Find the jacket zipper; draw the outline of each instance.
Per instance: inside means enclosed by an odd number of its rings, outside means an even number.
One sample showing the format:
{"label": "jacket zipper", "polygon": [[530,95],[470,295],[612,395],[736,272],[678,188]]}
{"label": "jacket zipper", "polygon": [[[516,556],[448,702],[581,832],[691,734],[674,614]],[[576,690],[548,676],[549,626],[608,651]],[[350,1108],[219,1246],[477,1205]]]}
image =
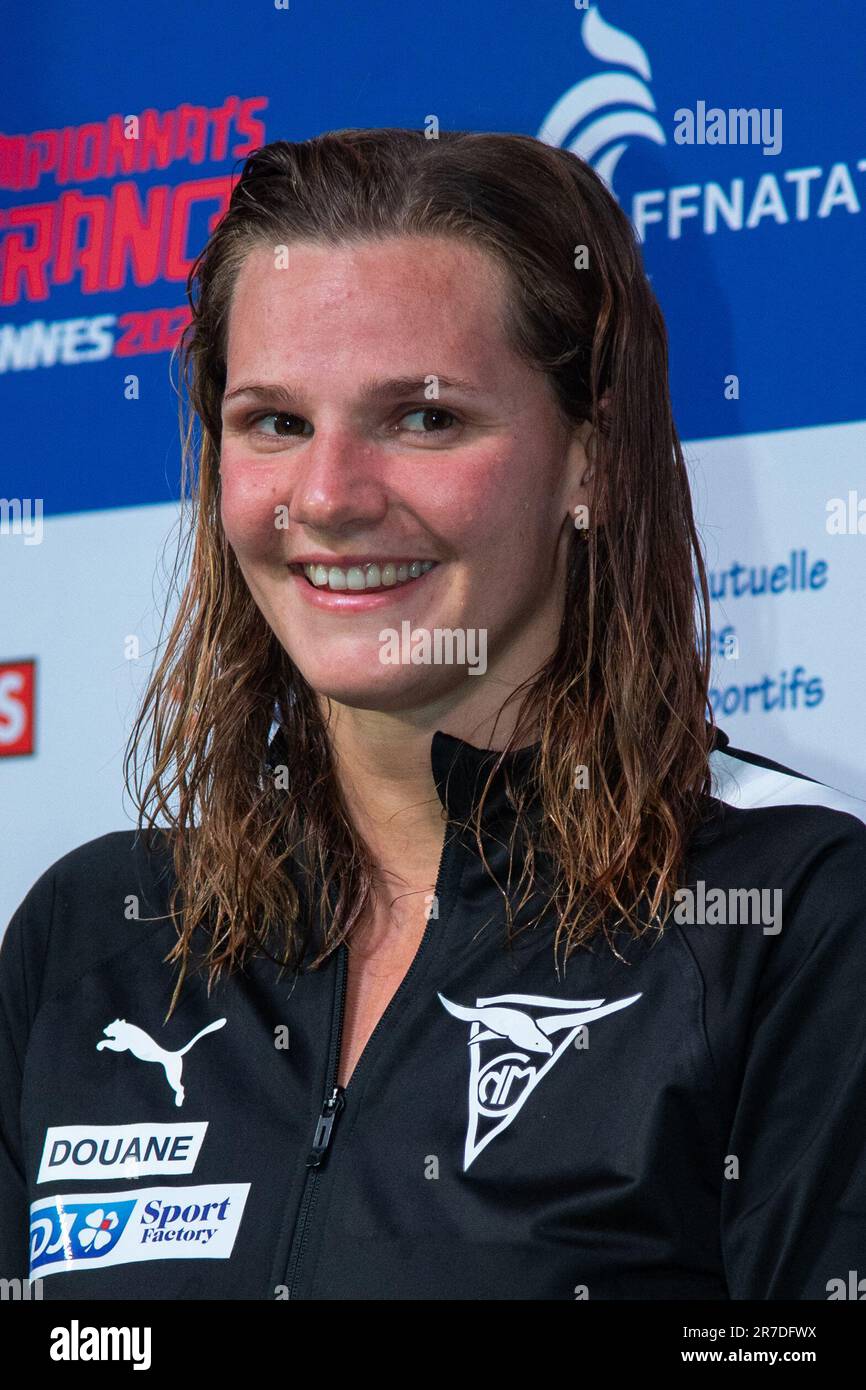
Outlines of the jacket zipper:
{"label": "jacket zipper", "polygon": [[337,1118],[344,1105],[344,1088],[338,1085],[336,1079],[339,1067],[340,1048],[344,1020],[348,965],[346,948],[341,945],[337,952],[336,981],[330,1035],[325,1099],[316,1125],[311,1148],[306,1161],[306,1173],[301,1201],[289,1255],[287,1284],[289,1300],[295,1297],[301,1260],[307,1241],[307,1227],[321,1167],[326,1157]]}
{"label": "jacket zipper", "polygon": [[[307,1170],[288,1260],[287,1286],[289,1299],[295,1299],[302,1259],[308,1243],[309,1227],[319,1176],[329,1151],[338,1117],[345,1104],[345,1088],[337,1084],[341,1044],[344,1021],[348,971],[348,952],[342,943],[337,952],[336,978],[329,1045],[326,1092],[306,1163]],[[421,941],[409,968],[367,1042],[350,1080],[350,1084],[392,1007],[407,985],[432,933],[432,919],[428,919]],[[451,832],[450,822],[446,822],[445,835],[437,873],[434,896],[441,914],[441,889],[447,865],[459,837]]]}

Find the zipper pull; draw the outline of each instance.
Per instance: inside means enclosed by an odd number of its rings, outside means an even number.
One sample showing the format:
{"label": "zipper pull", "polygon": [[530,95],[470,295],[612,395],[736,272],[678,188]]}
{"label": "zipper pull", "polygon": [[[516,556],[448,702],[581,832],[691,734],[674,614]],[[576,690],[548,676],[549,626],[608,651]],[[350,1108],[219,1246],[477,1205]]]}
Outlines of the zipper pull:
{"label": "zipper pull", "polygon": [[335,1084],[330,1096],[326,1099],[319,1117],[311,1151],[307,1160],[307,1167],[317,1167],[321,1164],[330,1142],[333,1128],[337,1115],[344,1106],[344,1088]]}

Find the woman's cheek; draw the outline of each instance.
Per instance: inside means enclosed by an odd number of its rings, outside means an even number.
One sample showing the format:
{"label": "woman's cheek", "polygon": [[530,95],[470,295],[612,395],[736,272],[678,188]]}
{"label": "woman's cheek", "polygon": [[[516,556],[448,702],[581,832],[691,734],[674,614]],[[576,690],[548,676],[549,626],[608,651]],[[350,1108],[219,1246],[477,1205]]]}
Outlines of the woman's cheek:
{"label": "woman's cheek", "polygon": [[278,549],[281,532],[279,526],[281,510],[285,505],[279,493],[275,480],[242,464],[224,459],[221,470],[221,517],[224,530],[229,542],[237,549],[258,551]]}

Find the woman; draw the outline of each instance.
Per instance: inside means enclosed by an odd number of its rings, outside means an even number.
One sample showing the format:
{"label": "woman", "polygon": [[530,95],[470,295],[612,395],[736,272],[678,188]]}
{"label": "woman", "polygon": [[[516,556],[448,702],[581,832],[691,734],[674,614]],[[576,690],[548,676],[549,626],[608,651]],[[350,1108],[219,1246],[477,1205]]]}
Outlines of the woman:
{"label": "woman", "polygon": [[364,129],[265,147],[247,160],[227,211],[189,277],[193,322],[183,345],[193,505],[190,575],[130,743],[140,824],[79,847],[40,878],[12,920],[2,952],[3,1273],[31,1273],[50,1298],[631,1299],[826,1298],[866,1250],[864,839],[860,802],[728,746],[708,716],[708,593],[668,391],[666,333],[629,223],[598,177],[577,157],[522,136]]}

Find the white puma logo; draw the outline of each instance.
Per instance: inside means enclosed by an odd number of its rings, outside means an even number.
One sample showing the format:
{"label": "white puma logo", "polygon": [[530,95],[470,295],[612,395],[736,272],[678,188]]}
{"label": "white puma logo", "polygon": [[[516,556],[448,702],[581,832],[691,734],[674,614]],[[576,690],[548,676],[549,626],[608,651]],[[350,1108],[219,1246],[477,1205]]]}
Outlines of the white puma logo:
{"label": "white puma logo", "polygon": [[223,1017],[202,1029],[179,1051],[169,1051],[163,1048],[142,1029],[122,1019],[116,1019],[104,1028],[105,1038],[96,1044],[97,1051],[106,1048],[116,1052],[129,1051],[139,1060],[159,1063],[164,1069],[167,1080],[174,1092],[176,1107],[183,1104],[185,1093],[181,1080],[184,1055],[204,1036],[225,1026],[227,1020]]}

